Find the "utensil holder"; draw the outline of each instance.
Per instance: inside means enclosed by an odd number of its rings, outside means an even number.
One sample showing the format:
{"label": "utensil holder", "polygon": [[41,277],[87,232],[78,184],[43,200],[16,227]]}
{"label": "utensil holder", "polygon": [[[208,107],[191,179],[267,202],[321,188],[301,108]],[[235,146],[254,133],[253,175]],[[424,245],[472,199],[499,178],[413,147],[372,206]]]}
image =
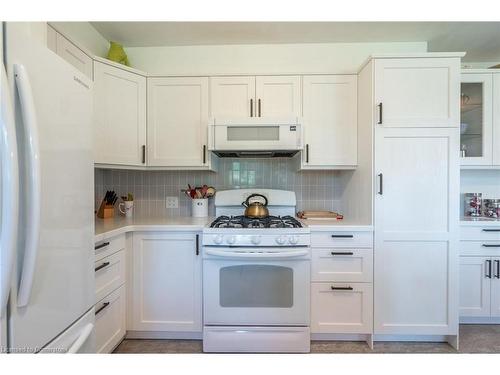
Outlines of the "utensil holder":
{"label": "utensil holder", "polygon": [[208,198],[203,198],[199,199],[195,198],[196,199],[192,199],[192,217],[208,217]]}

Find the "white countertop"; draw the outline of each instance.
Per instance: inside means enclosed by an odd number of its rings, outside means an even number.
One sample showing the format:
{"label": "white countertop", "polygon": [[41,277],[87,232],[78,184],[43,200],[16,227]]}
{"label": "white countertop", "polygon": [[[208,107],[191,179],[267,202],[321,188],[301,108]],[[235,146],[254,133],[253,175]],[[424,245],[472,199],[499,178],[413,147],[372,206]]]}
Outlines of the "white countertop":
{"label": "white countertop", "polygon": [[201,218],[187,217],[134,217],[129,219],[120,216],[108,219],[95,218],[95,242],[128,232],[133,231],[200,231],[209,223],[215,219],[212,217]]}
{"label": "white countertop", "polygon": [[[133,231],[200,231],[207,225],[214,220],[214,217],[201,218],[185,217],[135,217],[128,219],[118,215],[117,217],[106,219],[95,218],[95,240],[96,242],[128,232]],[[360,224],[351,220],[311,219],[297,219],[314,231],[373,231],[373,226]]]}
{"label": "white countertop", "polygon": [[467,217],[462,217],[460,223],[461,226],[500,226],[500,219],[495,219],[484,217],[477,218]]}

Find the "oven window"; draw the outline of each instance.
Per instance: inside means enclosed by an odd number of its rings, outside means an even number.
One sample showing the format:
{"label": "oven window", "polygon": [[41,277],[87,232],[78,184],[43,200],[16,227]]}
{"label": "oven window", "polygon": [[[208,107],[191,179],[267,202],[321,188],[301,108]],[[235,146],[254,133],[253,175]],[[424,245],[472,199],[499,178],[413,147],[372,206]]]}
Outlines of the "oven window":
{"label": "oven window", "polygon": [[279,126],[227,126],[227,140],[230,141],[279,141]]}
{"label": "oven window", "polygon": [[293,269],[280,266],[250,264],[224,267],[220,269],[220,305],[223,307],[258,307],[281,308],[289,308],[293,306]]}

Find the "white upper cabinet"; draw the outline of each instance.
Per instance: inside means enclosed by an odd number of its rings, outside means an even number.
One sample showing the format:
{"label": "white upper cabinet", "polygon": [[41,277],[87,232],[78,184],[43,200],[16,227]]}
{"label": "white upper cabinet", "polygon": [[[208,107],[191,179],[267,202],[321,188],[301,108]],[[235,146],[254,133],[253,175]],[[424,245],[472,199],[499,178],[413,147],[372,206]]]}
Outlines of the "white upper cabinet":
{"label": "white upper cabinet", "polygon": [[493,108],[494,110],[493,117],[493,165],[500,166],[500,74],[496,73],[493,77],[493,101],[494,103]]}
{"label": "white upper cabinet", "polygon": [[47,25],[47,47],[53,51],[84,74],[91,79],[93,78],[93,59],[78,47],[49,25]]}
{"label": "white upper cabinet", "polygon": [[227,76],[223,77],[210,77],[211,108],[210,115],[213,117],[253,117],[255,114],[255,77],[251,76]]}
{"label": "white upper cabinet", "polygon": [[388,58],[375,60],[375,105],[379,108],[375,112],[375,123],[385,127],[456,127],[459,123],[460,67],[456,62],[457,58],[414,58],[398,59]]}
{"label": "white upper cabinet", "polygon": [[302,103],[301,92],[301,76],[236,76],[210,77],[211,109],[211,117],[297,117],[301,115],[301,107]]}
{"label": "white upper cabinet", "polygon": [[460,148],[462,157],[461,162],[462,165],[492,165],[493,161],[493,79],[492,74],[472,74],[462,74],[461,82],[460,111],[461,118],[460,121]]}
{"label": "white upper cabinet", "polygon": [[306,169],[318,169],[342,167],[351,168],[357,166],[357,77],[353,75],[315,75],[303,77],[303,112],[305,149],[302,153],[301,168]]}
{"label": "white upper cabinet", "polygon": [[256,76],[256,106],[255,117],[300,117],[302,112],[301,83],[301,76]]}
{"label": "white upper cabinet", "polygon": [[146,77],[116,67],[95,61],[94,108],[95,121],[94,139],[95,163],[137,166],[145,166],[146,160]]}
{"label": "white upper cabinet", "polygon": [[201,167],[208,166],[209,158],[207,147],[208,108],[208,77],[180,77],[176,78],[148,78],[148,166],[166,166]]}

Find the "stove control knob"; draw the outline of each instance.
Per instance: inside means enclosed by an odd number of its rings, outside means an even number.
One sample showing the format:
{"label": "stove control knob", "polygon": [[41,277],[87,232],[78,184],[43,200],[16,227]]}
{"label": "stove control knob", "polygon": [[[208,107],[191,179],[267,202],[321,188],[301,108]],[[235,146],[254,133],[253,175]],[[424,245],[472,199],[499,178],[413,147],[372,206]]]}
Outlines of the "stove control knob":
{"label": "stove control knob", "polygon": [[232,236],[229,236],[226,240],[226,242],[230,245],[234,244],[236,242],[236,238],[233,234]]}
{"label": "stove control knob", "polygon": [[221,235],[215,235],[213,239],[213,242],[216,244],[221,244],[223,241],[223,236]]}
{"label": "stove control knob", "polygon": [[286,237],[284,236],[280,236],[276,238],[276,243],[280,245],[281,245],[285,244],[286,240]]}
{"label": "stove control knob", "polygon": [[261,242],[261,237],[257,235],[255,235],[251,237],[251,240],[252,244],[257,245]]}
{"label": "stove control knob", "polygon": [[293,245],[296,245],[299,241],[299,237],[297,236],[291,236],[289,239],[289,243]]}

